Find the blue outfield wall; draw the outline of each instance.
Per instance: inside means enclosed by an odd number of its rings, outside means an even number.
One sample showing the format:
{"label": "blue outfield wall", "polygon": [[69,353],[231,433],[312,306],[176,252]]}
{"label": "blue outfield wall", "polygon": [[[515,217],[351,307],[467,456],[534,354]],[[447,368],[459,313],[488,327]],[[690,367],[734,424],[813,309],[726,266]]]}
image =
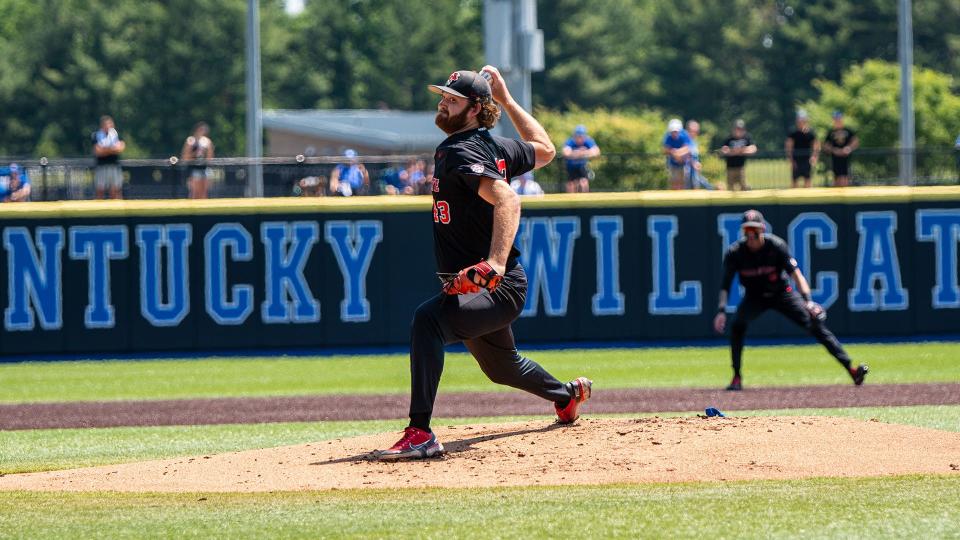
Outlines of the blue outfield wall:
{"label": "blue outfield wall", "polygon": [[[378,197],[361,199],[303,199],[38,203],[0,207],[3,326],[0,352],[8,361],[27,354],[138,352],[142,351],[304,348],[399,345],[407,342],[414,307],[439,290],[432,249],[432,215],[428,197]],[[520,342],[703,340],[711,338],[723,250],[738,234],[740,213],[750,207],[763,211],[772,232],[786,239],[814,290],[814,298],[829,309],[828,325],[840,336],[882,337],[957,333],[960,323],[957,246],[960,241],[960,188],[908,188],[904,187],[733,193],[656,193],[561,195],[526,201],[517,241],[530,283],[526,306],[514,328]],[[795,337],[802,333],[773,312],[751,326],[750,336]],[[736,288],[730,302],[732,308],[740,298]]]}

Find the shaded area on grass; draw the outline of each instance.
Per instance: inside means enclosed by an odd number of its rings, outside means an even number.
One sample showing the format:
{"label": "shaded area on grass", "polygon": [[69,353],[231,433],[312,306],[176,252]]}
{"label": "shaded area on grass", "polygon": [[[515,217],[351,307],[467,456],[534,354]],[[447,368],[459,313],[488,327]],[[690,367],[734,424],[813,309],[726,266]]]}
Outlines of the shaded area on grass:
{"label": "shaded area on grass", "polygon": [[[353,395],[86,402],[39,403],[0,405],[0,430],[32,429],[253,423],[396,419],[407,417],[408,398],[406,394]],[[793,387],[749,388],[739,393],[713,389],[627,389],[605,390],[595,387],[595,394],[584,410],[588,413],[634,413],[700,410],[706,407],[734,410],[929,405],[960,405],[960,383],[931,383],[927,384],[894,384],[861,386],[843,385]],[[518,391],[504,392],[440,393],[434,413],[438,416],[469,418],[487,416],[552,414],[552,407],[536,397]]]}

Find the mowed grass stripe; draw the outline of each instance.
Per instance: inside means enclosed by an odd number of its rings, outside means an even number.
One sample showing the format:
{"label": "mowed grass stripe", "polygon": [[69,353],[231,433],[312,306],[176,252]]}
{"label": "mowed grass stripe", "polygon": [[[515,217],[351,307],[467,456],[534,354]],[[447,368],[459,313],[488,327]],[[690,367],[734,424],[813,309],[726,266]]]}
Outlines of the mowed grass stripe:
{"label": "mowed grass stripe", "polygon": [[[137,361],[83,361],[0,364],[0,403],[159,399],[220,397],[405,393],[409,391],[409,361],[405,355],[380,355],[372,356],[208,358]],[[729,350],[725,347],[690,348],[535,350],[528,355],[563,380],[588,374],[599,388],[678,387],[721,387],[730,379]],[[954,382],[960,379],[960,343],[858,344],[847,347],[855,362],[866,362],[872,367],[867,384],[926,382]],[[819,344],[799,346],[747,347],[744,359],[745,383],[751,386],[787,386],[849,383],[849,378]],[[448,354],[440,392],[515,391],[489,382],[468,354]]]}
{"label": "mowed grass stripe", "polygon": [[[369,421],[178,426],[0,431],[0,473],[30,472],[189,456],[207,455],[242,450],[290,445],[393,431],[399,433],[405,424],[399,420]],[[960,432],[960,405],[943,406],[880,407],[824,409],[794,409],[771,411],[726,411],[733,416],[776,415],[785,416],[842,416]],[[433,422],[437,426],[522,421],[552,421],[548,416],[525,417],[516,416],[489,418],[438,418]],[[601,415],[605,417],[693,416],[702,410],[670,413]]]}
{"label": "mowed grass stripe", "polygon": [[941,538],[960,536],[960,520],[956,519],[955,498],[943,495],[960,492],[960,475],[854,479],[820,479],[797,481],[548,487],[462,490],[445,489],[381,491],[309,492],[254,494],[149,494],[0,492],[0,534],[35,538],[114,538],[145,537],[186,538],[383,538],[400,536],[474,538],[562,538],[580,530],[595,538],[734,538],[808,537],[827,538]]}

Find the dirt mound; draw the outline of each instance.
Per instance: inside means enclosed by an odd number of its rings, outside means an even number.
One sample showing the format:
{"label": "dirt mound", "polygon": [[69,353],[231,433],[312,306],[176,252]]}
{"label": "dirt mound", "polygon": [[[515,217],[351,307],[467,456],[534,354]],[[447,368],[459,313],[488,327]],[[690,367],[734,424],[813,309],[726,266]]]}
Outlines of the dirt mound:
{"label": "dirt mound", "polygon": [[444,427],[435,430],[448,451],[444,457],[415,462],[383,463],[374,460],[370,451],[391,445],[399,434],[390,433],[241,452],[0,477],[0,490],[208,492],[237,492],[371,488],[467,487],[779,479],[840,476],[846,477],[960,472],[960,434],[916,427],[829,417],[776,417],[585,419],[570,427],[538,422]]}

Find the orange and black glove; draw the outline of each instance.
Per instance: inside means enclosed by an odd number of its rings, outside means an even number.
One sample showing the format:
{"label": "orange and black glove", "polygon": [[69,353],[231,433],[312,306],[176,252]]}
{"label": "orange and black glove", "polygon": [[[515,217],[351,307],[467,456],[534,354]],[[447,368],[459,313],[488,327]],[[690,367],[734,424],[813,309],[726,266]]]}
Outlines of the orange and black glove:
{"label": "orange and black glove", "polygon": [[443,292],[449,295],[455,295],[477,293],[483,288],[491,292],[495,290],[502,280],[502,276],[497,272],[485,260],[466,268],[457,273],[453,278],[445,282],[442,288]]}

